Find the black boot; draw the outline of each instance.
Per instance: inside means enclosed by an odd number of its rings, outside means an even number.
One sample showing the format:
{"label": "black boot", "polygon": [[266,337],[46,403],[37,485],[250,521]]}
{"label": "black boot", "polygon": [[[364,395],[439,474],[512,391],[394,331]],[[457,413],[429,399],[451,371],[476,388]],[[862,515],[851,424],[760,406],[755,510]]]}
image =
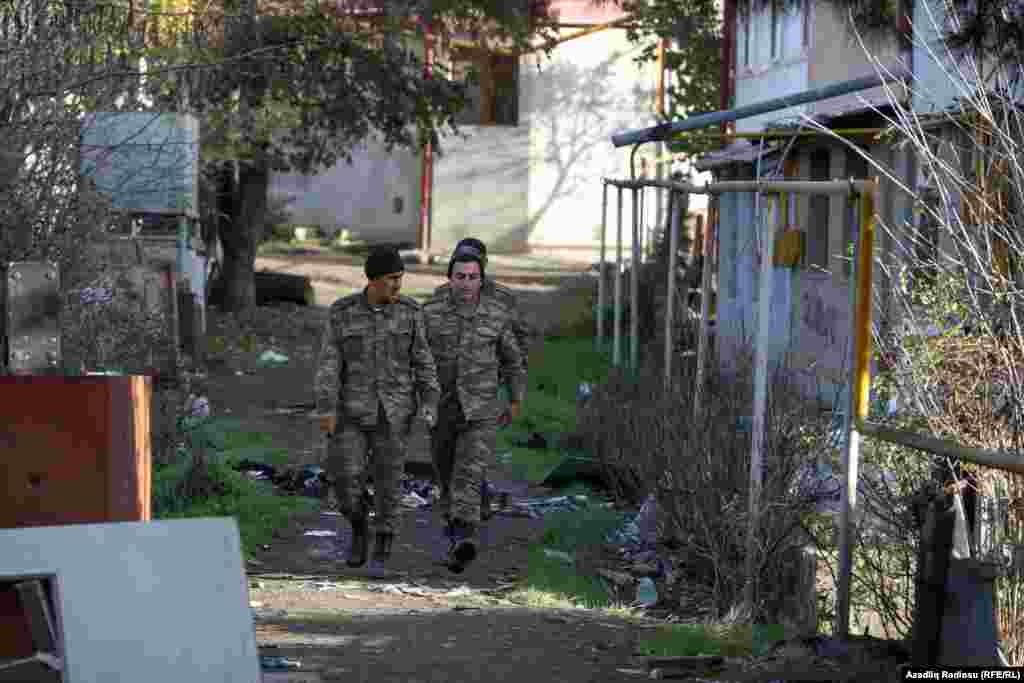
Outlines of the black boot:
{"label": "black boot", "polygon": [[352,540],[346,560],[346,564],[350,567],[361,567],[367,562],[368,548],[368,520],[365,518],[356,518],[351,521],[352,531]]}
{"label": "black boot", "polygon": [[394,534],[390,533],[377,533],[375,539],[375,545],[372,558],[375,561],[384,563],[389,560],[391,556],[392,545],[394,538]]}
{"label": "black boot", "polygon": [[380,532],[375,533],[375,540],[374,549],[367,569],[370,573],[370,575],[379,578],[386,578],[390,576],[394,573],[389,564],[394,537],[394,533]]}
{"label": "black boot", "polygon": [[451,546],[449,552],[448,569],[457,574],[462,573],[466,568],[477,556],[477,548],[476,529],[473,524],[459,519],[454,519],[452,526]]}

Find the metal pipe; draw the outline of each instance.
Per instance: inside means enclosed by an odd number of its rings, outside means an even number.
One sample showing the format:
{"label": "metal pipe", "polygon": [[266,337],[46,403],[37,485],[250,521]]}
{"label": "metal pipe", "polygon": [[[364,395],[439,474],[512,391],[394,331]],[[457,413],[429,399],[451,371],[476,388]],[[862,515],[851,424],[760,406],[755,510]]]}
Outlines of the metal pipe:
{"label": "metal pipe", "polygon": [[639,227],[639,209],[638,202],[640,198],[641,189],[636,187],[633,191],[632,204],[633,217],[632,246],[632,259],[630,277],[630,367],[634,372],[638,369],[639,349],[639,281],[640,259]]}
{"label": "metal pipe", "polygon": [[849,634],[850,592],[853,558],[853,542],[852,523],[856,512],[860,437],[858,425],[867,414],[870,385],[871,311],[871,280],[873,261],[873,245],[875,214],[875,202],[874,191],[861,195],[858,236],[854,243],[854,271],[851,276],[853,317],[850,342],[852,347],[850,355],[852,371],[849,383],[846,409],[844,419],[846,434],[842,456],[844,484],[840,491],[839,547],[839,569],[835,631],[841,638]]}
{"label": "metal pipe", "polygon": [[[717,217],[717,198],[715,198],[710,209],[703,235],[703,256],[701,286],[701,316],[698,340],[696,378],[696,390],[694,407],[695,417],[699,411],[709,344],[709,334],[712,288],[712,266],[713,242],[716,236],[715,225]],[[702,226],[702,217],[698,216],[698,229]]]}
{"label": "metal pipe", "polygon": [[606,265],[606,243],[607,221],[608,185],[605,181],[602,186],[602,211],[600,245],[600,260],[598,286],[597,335],[596,336],[598,350],[604,350],[605,311],[606,291],[605,279]]}
{"label": "metal pipe", "polygon": [[623,212],[623,188],[619,186],[617,210],[618,215],[616,248],[617,254],[614,290],[614,313],[613,352],[612,362],[614,367],[620,367],[621,363],[622,302],[622,234]]}
{"label": "metal pipe", "polygon": [[877,73],[856,79],[834,83],[805,91],[723,111],[713,112],[692,117],[683,120],[646,128],[631,130],[611,136],[612,143],[616,148],[631,145],[666,139],[672,134],[738,120],[868,89],[880,86],[896,80],[901,80],[907,76],[905,69],[896,66],[893,73]]}
{"label": "metal pipe", "polygon": [[951,441],[906,431],[892,429],[865,421],[859,421],[857,429],[865,435],[925,452],[960,460],[964,460],[980,465],[1018,474],[1024,474],[1024,460],[1020,456],[1009,453],[963,446]]}
{"label": "metal pipe", "polygon": [[800,137],[809,136],[856,135],[879,134],[891,130],[890,128],[880,127],[863,127],[865,128],[831,129],[824,131],[809,129],[768,129],[758,132],[743,132],[723,133],[719,131],[689,131],[677,138],[670,138],[667,142],[684,142],[691,138],[727,138],[748,139]]}
{"label": "metal pipe", "polygon": [[673,195],[670,191],[668,202],[669,226],[667,287],[666,293],[665,316],[665,343],[664,358],[665,376],[664,380],[666,389],[670,388],[672,375],[671,371],[673,351],[673,327],[675,292],[675,279],[677,260],[678,238],[678,223],[675,219],[673,207],[675,203]]}
{"label": "metal pipe", "polygon": [[861,213],[858,262],[857,267],[857,290],[856,317],[858,325],[855,351],[854,382],[854,414],[856,421],[867,418],[870,394],[872,338],[871,334],[873,250],[876,217],[874,192],[866,192],[861,195]]}
{"label": "metal pipe", "polygon": [[[761,227],[762,248],[759,278],[758,331],[755,351],[754,404],[752,424],[752,441],[748,514],[749,518],[746,547],[746,566],[745,601],[752,613],[757,594],[757,533],[761,511],[760,503],[766,443],[766,422],[768,391],[768,340],[771,334],[771,310],[772,268],[777,201],[775,196],[768,196],[767,201],[767,216]],[[755,218],[755,225],[762,223]]]}
{"label": "metal pipe", "polygon": [[631,189],[642,187],[660,187],[693,194],[716,194],[740,191],[770,193],[788,192],[806,194],[827,194],[846,195],[866,192],[874,187],[873,181],[863,180],[807,181],[794,180],[786,181],[761,181],[753,180],[723,181],[701,185],[669,181],[647,180],[625,180],[607,179],[608,183],[616,187]]}
{"label": "metal pipe", "polygon": [[[420,188],[420,222],[418,234],[418,249],[422,263],[428,263],[432,239],[431,229],[432,225],[433,174],[433,146],[428,139],[422,150]],[[423,39],[424,43],[424,78],[428,80],[432,79],[434,56],[434,39],[431,26],[428,22],[424,27]]]}

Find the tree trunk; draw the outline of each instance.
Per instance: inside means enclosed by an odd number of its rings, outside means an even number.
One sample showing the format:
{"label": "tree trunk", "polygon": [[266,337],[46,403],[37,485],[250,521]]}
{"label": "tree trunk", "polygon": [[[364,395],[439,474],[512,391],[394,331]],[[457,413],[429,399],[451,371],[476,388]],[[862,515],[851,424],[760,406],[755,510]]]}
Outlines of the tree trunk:
{"label": "tree trunk", "polygon": [[269,164],[261,160],[256,162],[239,163],[237,185],[230,219],[221,234],[224,253],[224,261],[221,274],[223,288],[221,306],[226,311],[235,312],[247,310],[256,307],[256,294],[254,278],[256,252],[260,237],[263,233],[266,213],[270,174]]}

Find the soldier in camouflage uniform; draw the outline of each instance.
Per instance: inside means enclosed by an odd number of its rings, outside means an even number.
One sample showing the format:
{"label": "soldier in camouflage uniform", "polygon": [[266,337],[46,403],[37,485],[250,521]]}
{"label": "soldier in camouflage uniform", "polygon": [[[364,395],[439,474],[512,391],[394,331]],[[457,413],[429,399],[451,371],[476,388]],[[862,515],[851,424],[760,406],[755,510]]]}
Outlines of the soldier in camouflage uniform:
{"label": "soldier in camouflage uniform", "polygon": [[394,536],[400,481],[411,423],[419,401],[420,416],[433,427],[440,392],[434,361],[426,337],[422,309],[416,301],[399,295],[404,265],[396,250],[383,248],[371,252],[365,268],[369,283],[363,291],[337,300],[331,307],[322,341],[315,382],[317,412],[321,417],[321,428],[330,436],[326,469],[333,478],[340,511],[352,524],[353,538],[346,562],[354,568],[366,563],[369,539],[368,502],[365,492],[368,458],[372,454],[372,472],[375,488],[376,515],[374,520],[375,544],[371,564],[381,569],[390,556]]}
{"label": "soldier in camouflage uniform", "polygon": [[[511,327],[520,350],[524,373],[528,370],[529,353],[533,331],[530,325],[522,315],[514,291],[498,283],[492,278],[482,279],[481,295],[498,299],[509,309],[513,312]],[[472,238],[465,238],[457,244],[455,251],[463,247],[469,247],[477,250],[480,254],[481,269],[486,270],[487,262],[487,254],[486,245],[478,239]],[[450,281],[434,289],[434,298],[447,296],[452,286]]]}
{"label": "soldier in camouflage uniform", "polygon": [[[499,422],[517,417],[525,392],[525,375],[520,348],[513,332],[515,312],[497,297],[482,294],[485,274],[480,250],[464,245],[457,249],[449,265],[450,288],[442,295],[435,295],[423,306],[428,338],[437,365],[442,394],[438,410],[438,422],[431,435],[433,457],[439,472],[450,472],[450,480],[440,477],[442,492],[441,507],[450,541],[447,558],[449,569],[459,574],[476,556],[477,526],[482,520],[481,492],[487,469],[492,463]],[[507,386],[510,398],[509,413],[504,415],[498,396],[499,381]]]}
{"label": "soldier in camouflage uniform", "polygon": [[[486,278],[482,280],[481,292],[482,296],[495,298],[512,311],[511,328],[520,350],[524,374],[528,372],[528,364],[533,330],[520,311],[516,297],[512,290],[498,283],[492,278]],[[451,458],[442,458],[440,461],[435,457],[434,466],[436,476],[443,491],[450,486],[451,476]],[[456,245],[455,252],[464,247],[468,247],[479,252],[481,269],[486,270],[487,262],[486,244],[474,238],[464,238]],[[485,519],[491,515],[490,497],[488,493],[488,486],[485,480],[481,490],[482,499],[481,503]],[[452,287],[450,281],[434,289],[433,298],[447,297]],[[508,414],[504,414],[498,427],[508,425]],[[505,380],[501,375],[501,369],[499,366],[499,378]]]}

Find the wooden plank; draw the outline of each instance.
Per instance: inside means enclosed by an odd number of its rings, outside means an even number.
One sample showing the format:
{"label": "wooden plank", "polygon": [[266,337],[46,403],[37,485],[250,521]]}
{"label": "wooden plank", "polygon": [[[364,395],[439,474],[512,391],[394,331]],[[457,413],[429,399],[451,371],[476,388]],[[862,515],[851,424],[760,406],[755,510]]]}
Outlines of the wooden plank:
{"label": "wooden plank", "polygon": [[34,646],[37,651],[55,654],[59,652],[57,635],[48,600],[42,581],[38,580],[22,581],[15,585],[21,606],[27,618]]}
{"label": "wooden plank", "polygon": [[[150,460],[149,416],[151,391],[150,378],[141,376],[109,377],[109,437],[110,441],[108,477],[108,513],[106,521],[145,521],[151,519],[150,502],[151,469]],[[133,472],[136,476],[124,476]]]}

